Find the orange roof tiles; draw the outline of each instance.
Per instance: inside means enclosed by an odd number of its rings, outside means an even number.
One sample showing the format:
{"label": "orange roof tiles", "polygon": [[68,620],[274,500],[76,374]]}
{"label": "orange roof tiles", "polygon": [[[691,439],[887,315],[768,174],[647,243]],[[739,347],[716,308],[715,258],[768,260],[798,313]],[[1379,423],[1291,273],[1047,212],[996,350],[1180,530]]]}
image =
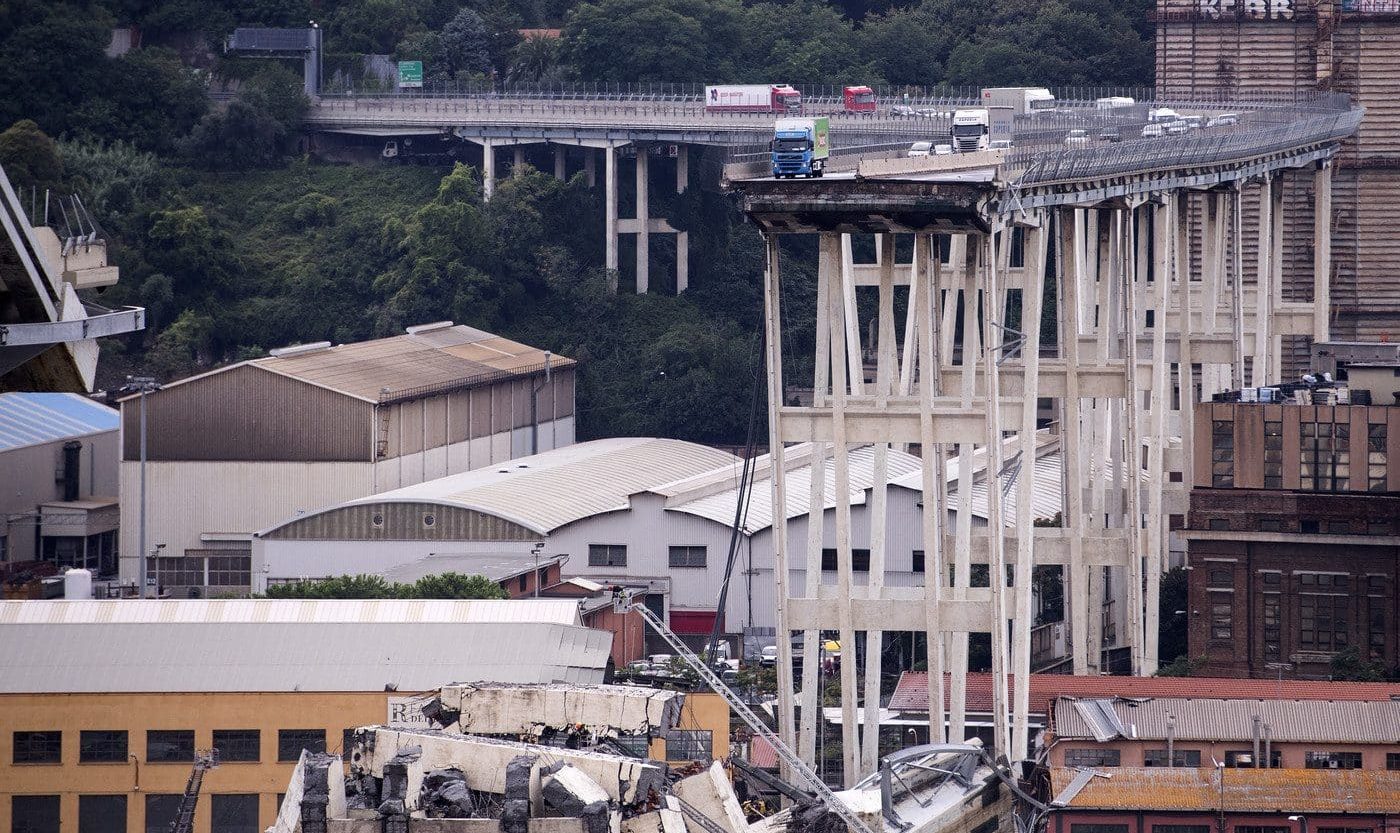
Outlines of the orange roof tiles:
{"label": "orange roof tiles", "polygon": [[[1086,676],[1035,674],[1030,677],[1030,711],[1041,714],[1048,713],[1050,701],[1057,696],[1092,697],[1176,697],[1232,699],[1343,700],[1373,701],[1400,698],[1400,684],[1220,678]],[[905,672],[901,676],[888,707],[896,711],[928,711],[927,674],[922,672]],[[967,674],[967,707],[970,712],[991,712],[992,676],[986,673]],[[1013,676],[1010,687],[1014,692],[1016,681]],[[945,705],[949,689],[945,681]]]}
{"label": "orange roof tiles", "polygon": [[[1103,768],[1096,771],[1105,777],[1094,777],[1064,805],[1070,809],[1141,810],[1153,811],[1220,812],[1222,807],[1221,774],[1224,779],[1223,812],[1370,813],[1395,813],[1400,807],[1400,772],[1361,770],[1158,768]],[[1051,793],[1057,797],[1079,772],[1078,768],[1051,768]]]}

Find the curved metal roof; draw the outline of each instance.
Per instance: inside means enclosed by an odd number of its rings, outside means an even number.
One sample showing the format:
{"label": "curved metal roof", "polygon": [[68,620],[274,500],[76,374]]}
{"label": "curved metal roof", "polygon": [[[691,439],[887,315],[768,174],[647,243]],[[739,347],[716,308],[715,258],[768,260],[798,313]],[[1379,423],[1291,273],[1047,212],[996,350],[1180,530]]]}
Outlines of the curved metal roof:
{"label": "curved metal roof", "polygon": [[116,410],[80,395],[70,393],[23,392],[0,393],[0,451],[8,450],[116,430],[119,422],[119,414]]}

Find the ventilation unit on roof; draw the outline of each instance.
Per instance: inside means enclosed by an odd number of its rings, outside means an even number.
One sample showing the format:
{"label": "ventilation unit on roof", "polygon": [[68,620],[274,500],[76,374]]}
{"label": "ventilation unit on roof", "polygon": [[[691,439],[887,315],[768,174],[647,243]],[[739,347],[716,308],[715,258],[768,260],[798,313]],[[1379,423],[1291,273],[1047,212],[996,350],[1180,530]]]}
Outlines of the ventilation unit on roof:
{"label": "ventilation unit on roof", "polygon": [[454,326],[454,321],[442,321],[406,327],[406,333],[412,335],[433,331],[450,328]]}
{"label": "ventilation unit on roof", "polygon": [[270,356],[280,358],[300,355],[330,348],[333,344],[329,341],[322,341],[312,343],[297,345],[274,349],[269,351]]}

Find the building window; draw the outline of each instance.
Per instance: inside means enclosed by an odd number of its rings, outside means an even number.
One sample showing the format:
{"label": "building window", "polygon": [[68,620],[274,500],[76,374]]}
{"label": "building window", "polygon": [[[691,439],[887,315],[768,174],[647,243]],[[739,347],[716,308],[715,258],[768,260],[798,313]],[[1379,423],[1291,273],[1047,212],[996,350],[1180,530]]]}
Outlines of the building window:
{"label": "building window", "polygon": [[1212,425],[1212,486],[1218,488],[1228,488],[1234,486],[1233,477],[1234,472],[1233,455],[1233,421],[1213,420]]}
{"label": "building window", "polygon": [[[1262,611],[1261,611],[1265,658],[1269,661],[1279,661],[1280,656],[1281,624],[1281,598],[1279,593],[1265,593],[1262,597]],[[1278,576],[1277,574],[1266,574],[1266,578],[1270,575]]]}
{"label": "building window", "polygon": [[1215,587],[1233,587],[1233,572],[1229,569],[1213,569],[1209,571],[1209,585]]}
{"label": "building window", "polygon": [[192,762],[194,758],[194,730],[147,730],[147,748],[146,761],[154,763],[185,763]]}
{"label": "building window", "polygon": [[1211,599],[1211,640],[1229,640],[1233,638],[1233,626],[1234,604],[1233,595],[1229,593],[1213,592],[1209,594]]}
{"label": "building window", "polygon": [[913,573],[920,574],[925,572],[925,554],[923,550],[912,550],[912,558],[911,569]]}
{"label": "building window", "polygon": [[78,802],[78,833],[127,833],[127,795],[80,795]]}
{"label": "building window", "polygon": [[61,731],[15,731],[13,735],[13,764],[56,764],[61,762]]}
{"label": "building window", "polygon": [[707,566],[707,548],[703,546],[670,546],[668,552],[669,567],[691,567],[702,568]]}
{"label": "building window", "polygon": [[205,586],[204,568],[206,559],[196,556],[170,556],[170,557],[147,558],[148,576],[159,588]]}
{"label": "building window", "polygon": [[[870,567],[870,550],[863,548],[852,548],[852,572],[868,572]],[[822,571],[834,571],[838,570],[837,549],[833,548],[823,548],[822,553]]]}
{"label": "building window", "polygon": [[1283,439],[1282,422],[1266,420],[1264,424],[1264,488],[1273,489],[1282,489]]}
{"label": "building window", "polygon": [[325,731],[321,729],[285,729],[279,730],[278,743],[278,762],[297,762],[303,749],[315,753],[324,753],[326,749],[326,738]]}
{"label": "building window", "polygon": [[[1255,765],[1253,752],[1245,749],[1225,752],[1225,765],[1229,768],[1253,768]],[[1281,751],[1272,751],[1270,755],[1268,767],[1276,769],[1282,766]]]}
{"label": "building window", "polygon": [[211,833],[259,833],[260,829],[258,816],[259,794],[213,794],[211,798]]}
{"label": "building window", "polygon": [[1383,597],[1371,596],[1366,599],[1368,632],[1367,637],[1368,650],[1371,660],[1382,660],[1385,654],[1386,638],[1386,612],[1388,605]]}
{"label": "building window", "polygon": [[[1299,647],[1305,650],[1329,652],[1341,651],[1347,647],[1348,617],[1348,599],[1346,595],[1326,595],[1305,592],[1299,595]],[[1310,586],[1309,580],[1331,579],[1331,576],[1316,576],[1312,574],[1301,574],[1300,579],[1304,586]]]}
{"label": "building window", "polygon": [[81,763],[110,763],[114,762],[125,763],[128,759],[128,736],[126,731],[83,730],[80,734],[79,759]]}
{"label": "building window", "polygon": [[1070,833],[1128,833],[1129,828],[1127,824],[1070,824]]}
{"label": "building window", "polygon": [[1387,492],[1387,425],[1384,423],[1368,424],[1367,447],[1368,451],[1367,466],[1367,487],[1370,492]]}
{"label": "building window", "polygon": [[145,799],[145,833],[169,833],[173,823],[177,816],[182,798],[182,794],[146,794]]}
{"label": "building window", "polygon": [[[1172,757],[1172,767],[1199,768],[1201,764],[1201,752],[1197,750],[1174,750]],[[1144,766],[1151,767],[1164,767],[1168,766],[1167,749],[1150,749],[1144,751]]]}
{"label": "building window", "polygon": [[1362,765],[1362,754],[1358,752],[1321,752],[1307,751],[1305,755],[1305,769],[1360,769]]}
{"label": "building window", "polygon": [[209,556],[208,561],[208,585],[212,587],[251,587],[251,555],[232,555],[230,556]]}
{"label": "building window", "polygon": [[1230,524],[1228,518],[1210,518],[1208,524],[1209,529],[1212,531],[1230,531]]}
{"label": "building window", "polygon": [[1327,531],[1330,534],[1350,534],[1352,530],[1350,522],[1345,520],[1334,520],[1328,522]]}
{"label": "building window", "polygon": [[1299,455],[1301,470],[1300,489],[1307,491],[1346,491],[1349,487],[1349,439],[1350,425],[1343,423],[1304,423],[1300,426],[1301,436]]}
{"label": "building window", "polygon": [[1000,818],[993,816],[977,826],[973,828],[972,833],[997,833],[1000,825]]}
{"label": "building window", "polygon": [[1282,532],[1282,523],[1280,519],[1261,519],[1258,524],[1259,531],[1266,532]]}
{"label": "building window", "polygon": [[625,567],[627,563],[626,545],[590,544],[588,554],[588,565],[592,567]]}
{"label": "building window", "polygon": [[1390,771],[1400,771],[1400,753],[1386,753],[1386,769]]}
{"label": "building window", "polygon": [[1181,514],[1169,514],[1169,529],[1173,531],[1181,530],[1185,529],[1185,515]]}
{"label": "building window", "polygon": [[1281,585],[1282,573],[1277,571],[1261,571],[1261,575],[1262,581],[1265,586],[1277,588]]}
{"label": "building window", "polygon": [[1208,825],[1154,825],[1152,827],[1152,833],[1211,833],[1211,827]]}
{"label": "building window", "polygon": [[1279,826],[1264,826],[1236,825],[1233,829],[1235,833],[1293,833],[1291,827]]}
{"label": "building window", "polygon": [[1076,748],[1065,750],[1065,765],[1071,767],[1115,767],[1120,766],[1121,754],[1119,750],[1113,749],[1087,748]]}
{"label": "building window", "polygon": [[676,729],[666,734],[666,760],[670,762],[711,761],[713,757],[713,739],[711,730],[682,730]]}
{"label": "building window", "polygon": [[11,833],[60,833],[60,800],[58,795],[14,795],[11,800]]}
{"label": "building window", "polygon": [[244,729],[240,730],[213,730],[213,746],[218,752],[220,762],[256,762],[260,760],[260,731],[256,729]]}
{"label": "building window", "polygon": [[1318,833],[1373,833],[1374,829],[1369,827],[1365,828],[1351,827],[1317,827]]}

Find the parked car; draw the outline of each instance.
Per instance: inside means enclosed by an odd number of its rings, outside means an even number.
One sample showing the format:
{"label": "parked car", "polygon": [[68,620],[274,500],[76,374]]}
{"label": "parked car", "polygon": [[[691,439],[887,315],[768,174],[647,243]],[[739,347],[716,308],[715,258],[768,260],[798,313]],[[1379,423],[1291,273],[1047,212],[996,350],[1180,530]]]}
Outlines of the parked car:
{"label": "parked car", "polygon": [[1182,117],[1181,121],[1185,122],[1188,130],[1193,130],[1202,128],[1204,125],[1204,118],[1199,115],[1189,115]]}
{"label": "parked car", "polygon": [[937,144],[934,148],[934,155],[948,155],[953,153],[953,148],[951,144],[945,144]]}
{"label": "parked car", "polygon": [[918,111],[914,108],[906,105],[894,105],[890,111],[890,115],[894,117],[914,117],[918,115]]}
{"label": "parked car", "polygon": [[1188,122],[1184,119],[1176,119],[1178,120],[1166,122],[1163,126],[1165,131],[1168,135],[1179,135],[1188,132],[1190,129]]}
{"label": "parked car", "polygon": [[1104,142],[1117,143],[1122,141],[1122,136],[1120,132],[1117,128],[1103,128],[1098,135],[1098,139]]}
{"label": "parked car", "polygon": [[1237,114],[1233,113],[1224,113],[1212,118],[1207,122],[1206,127],[1212,127],[1233,126],[1239,124],[1239,118]]}
{"label": "parked car", "polygon": [[1064,144],[1068,147],[1087,147],[1090,142],[1087,132],[1083,129],[1075,129],[1068,132],[1064,140]]}
{"label": "parked car", "polygon": [[760,665],[767,667],[776,666],[778,655],[778,649],[776,645],[771,646],[766,646],[762,649],[760,659]]}
{"label": "parked car", "polygon": [[918,141],[911,144],[906,155],[911,158],[924,157],[931,155],[934,143],[929,141]]}
{"label": "parked car", "polygon": [[1158,123],[1151,123],[1144,126],[1141,132],[1142,138],[1151,138],[1162,137],[1167,134],[1163,125]]}

